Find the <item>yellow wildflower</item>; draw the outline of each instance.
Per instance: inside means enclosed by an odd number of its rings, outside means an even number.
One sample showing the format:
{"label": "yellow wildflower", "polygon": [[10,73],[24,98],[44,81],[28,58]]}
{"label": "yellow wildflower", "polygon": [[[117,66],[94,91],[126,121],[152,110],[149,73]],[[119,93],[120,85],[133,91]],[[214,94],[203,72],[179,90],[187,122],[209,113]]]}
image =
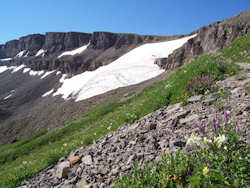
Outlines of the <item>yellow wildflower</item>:
{"label": "yellow wildflower", "polygon": [[207,175],[209,171],[208,167],[205,167],[203,170],[203,175]]}
{"label": "yellow wildflower", "polygon": [[175,182],[177,179],[177,175],[175,173],[173,178]]}

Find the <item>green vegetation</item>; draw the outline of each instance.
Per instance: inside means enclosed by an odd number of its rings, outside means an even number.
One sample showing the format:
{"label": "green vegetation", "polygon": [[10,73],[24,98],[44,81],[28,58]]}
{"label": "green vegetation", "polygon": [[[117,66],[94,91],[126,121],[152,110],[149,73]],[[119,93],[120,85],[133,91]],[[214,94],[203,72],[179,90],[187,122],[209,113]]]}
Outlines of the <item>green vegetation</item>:
{"label": "green vegetation", "polygon": [[16,141],[8,145],[7,145],[0,147],[0,156],[1,154],[1,153],[12,150],[13,149],[17,148],[25,144],[30,142],[39,137],[46,134],[47,132],[47,130],[42,130],[38,131],[35,133],[30,137],[28,137],[20,141]]}
{"label": "green vegetation", "polygon": [[236,79],[239,80],[245,80],[247,77],[247,75],[243,74],[239,74],[241,75],[236,75]]}
{"label": "green vegetation", "polygon": [[222,91],[215,93],[213,96],[217,99],[221,98],[224,99],[228,98],[231,94],[230,92]]}
{"label": "green vegetation", "polygon": [[[169,104],[173,104],[179,102],[185,102],[189,95],[186,85],[197,77],[206,76],[213,79],[213,81],[223,79],[225,75],[234,74],[237,70],[237,66],[222,59],[230,58],[226,49],[218,56],[203,56],[188,65],[181,68],[174,73],[167,79],[161,82],[152,85],[146,88],[140,93],[123,102],[118,99],[92,110],[81,118],[78,122],[74,122],[60,129],[46,135],[32,138],[27,141],[20,141],[6,146],[0,147],[0,187],[14,187],[20,185],[21,181],[32,176],[50,165],[55,163],[59,158],[67,154],[76,147],[85,146],[104,135],[105,135],[126,123],[134,121],[156,110]],[[247,40],[237,40],[236,43],[249,43],[249,35],[246,36]],[[233,50],[232,47],[227,50]]]}
{"label": "green vegetation", "polygon": [[[250,157],[249,150],[246,150],[248,144],[240,140],[241,135],[236,124],[227,124],[227,116],[224,123],[219,126],[217,124],[211,125],[210,129],[199,125],[201,135],[193,135],[187,140],[187,144],[194,148],[189,154],[184,154],[180,151],[175,155],[163,155],[161,163],[154,162],[150,169],[149,164],[139,170],[137,165],[135,165],[133,173],[129,173],[121,178],[117,178],[116,183],[116,188],[136,188],[153,187],[157,188],[166,187],[248,187],[247,179],[250,175],[250,171],[248,167]],[[212,131],[214,136],[210,136]],[[215,126],[218,126],[215,130]]]}
{"label": "green vegetation", "polygon": [[250,63],[250,54],[249,49],[250,51],[249,43],[250,39],[250,35],[249,33],[244,36],[237,39],[233,42],[233,44],[223,50],[221,50],[223,51],[219,54],[227,60],[229,61],[236,62],[243,62]]}
{"label": "green vegetation", "polygon": [[250,92],[250,85],[245,88],[246,92]]}

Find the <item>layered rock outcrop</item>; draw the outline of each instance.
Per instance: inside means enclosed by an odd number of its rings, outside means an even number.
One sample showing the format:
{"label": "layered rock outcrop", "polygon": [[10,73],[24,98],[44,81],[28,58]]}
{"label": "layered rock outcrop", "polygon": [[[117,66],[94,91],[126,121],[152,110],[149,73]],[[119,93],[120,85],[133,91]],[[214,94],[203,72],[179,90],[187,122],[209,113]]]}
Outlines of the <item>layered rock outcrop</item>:
{"label": "layered rock outcrop", "polygon": [[217,22],[201,28],[193,33],[197,34],[195,38],[190,39],[187,43],[180,48],[176,50],[170,55],[166,58],[161,58],[156,60],[155,63],[166,70],[175,68],[185,64],[197,58],[203,54],[211,54],[215,53],[223,48],[229,44],[234,40],[239,37],[244,35],[250,31],[250,11],[247,11],[229,19],[227,19],[221,22]]}
{"label": "layered rock outcrop", "polygon": [[[59,32],[49,32],[44,35],[36,34],[23,37],[18,40],[14,40],[0,46],[0,59],[7,58],[12,58],[12,60],[3,63],[7,65],[16,65],[25,64],[34,70],[52,70],[57,69],[64,73],[76,74],[81,72],[94,70],[103,65],[107,65],[125,53],[144,43],[166,41],[180,38],[182,35],[164,37],[147,35],[125,34],[119,34],[107,32],[94,32],[93,34],[72,32],[67,33]],[[58,58],[59,55],[66,51],[70,51],[83,46],[88,45],[87,49],[82,53],[72,56],[63,56]],[[17,58],[19,52],[23,52],[21,56]],[[39,50],[42,50],[42,54],[38,55]]]}

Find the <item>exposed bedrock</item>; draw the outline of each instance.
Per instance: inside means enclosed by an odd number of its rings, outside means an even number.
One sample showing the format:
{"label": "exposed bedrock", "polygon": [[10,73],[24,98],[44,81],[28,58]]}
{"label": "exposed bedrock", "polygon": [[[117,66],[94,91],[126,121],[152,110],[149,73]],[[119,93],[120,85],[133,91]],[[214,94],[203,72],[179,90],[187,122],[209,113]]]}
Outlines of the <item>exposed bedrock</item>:
{"label": "exposed bedrock", "polygon": [[201,28],[193,33],[197,33],[197,36],[191,39],[185,44],[181,48],[177,49],[171,54],[166,58],[159,58],[154,62],[166,70],[178,67],[187,63],[197,58],[203,54],[211,54],[215,53],[223,48],[229,44],[238,37],[242,36],[250,31],[250,11],[247,11],[229,19],[227,19],[221,22],[217,22]]}

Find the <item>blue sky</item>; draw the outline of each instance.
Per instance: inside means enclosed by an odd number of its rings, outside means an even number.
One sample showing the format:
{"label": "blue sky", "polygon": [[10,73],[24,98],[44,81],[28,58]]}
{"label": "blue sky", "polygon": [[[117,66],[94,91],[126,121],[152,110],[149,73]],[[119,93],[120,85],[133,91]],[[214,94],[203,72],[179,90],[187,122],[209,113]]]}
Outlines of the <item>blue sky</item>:
{"label": "blue sky", "polygon": [[48,31],[59,31],[63,32],[72,31],[86,32],[101,31],[105,31],[131,33],[145,34],[166,35],[183,34],[188,33],[200,27],[235,15],[239,13],[250,9],[250,0],[196,0],[66,0],[1,0],[0,5],[0,45],[9,40],[17,39],[22,36],[35,33],[44,33]]}

